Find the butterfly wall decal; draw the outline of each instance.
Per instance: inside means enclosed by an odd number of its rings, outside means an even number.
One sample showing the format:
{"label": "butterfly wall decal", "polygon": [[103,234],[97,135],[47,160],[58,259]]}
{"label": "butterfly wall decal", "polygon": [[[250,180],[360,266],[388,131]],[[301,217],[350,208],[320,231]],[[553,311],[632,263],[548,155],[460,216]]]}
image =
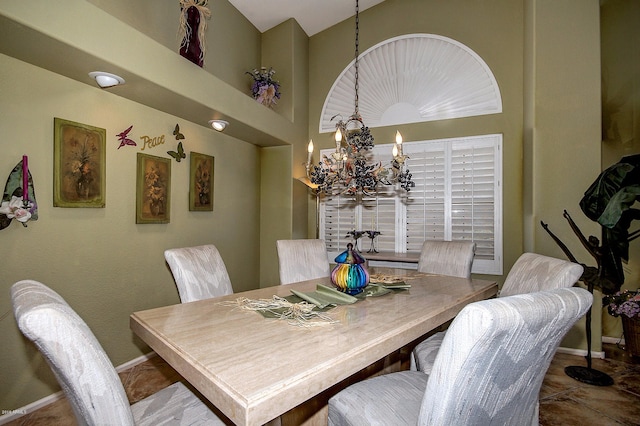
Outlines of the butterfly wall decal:
{"label": "butterfly wall decal", "polygon": [[177,123],[173,132],[173,135],[175,135],[175,139],[178,140],[185,139],[184,135],[181,133],[180,132],[179,126]]}
{"label": "butterfly wall decal", "polygon": [[180,162],[182,158],[183,159],[186,158],[186,155],[183,148],[182,142],[179,142],[177,147],[177,151],[167,151],[168,154],[172,157],[178,162]]}
{"label": "butterfly wall decal", "polygon": [[131,139],[127,137],[133,126],[132,124],[131,126],[122,132],[117,135],[118,138],[120,142],[118,149],[126,145],[135,146],[137,145],[136,142]]}

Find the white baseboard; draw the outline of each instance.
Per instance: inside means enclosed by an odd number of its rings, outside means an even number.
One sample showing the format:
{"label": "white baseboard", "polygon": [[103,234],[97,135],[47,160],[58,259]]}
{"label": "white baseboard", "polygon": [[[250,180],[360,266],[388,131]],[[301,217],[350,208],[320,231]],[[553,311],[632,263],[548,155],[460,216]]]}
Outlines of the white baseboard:
{"label": "white baseboard", "polygon": [[[9,422],[31,413],[64,397],[64,393],[60,391],[47,396],[18,409],[10,410],[2,410],[0,417],[0,425],[3,425]],[[154,352],[150,352],[118,366],[115,368],[118,373],[127,370],[152,358],[158,355]]]}
{"label": "white baseboard", "polygon": [[[579,356],[585,357],[587,355],[587,351],[586,350],[570,348],[559,347],[557,350],[558,353],[562,353]],[[597,352],[591,351],[591,358],[605,359],[605,353],[601,351]]]}
{"label": "white baseboard", "polygon": [[604,343],[615,344],[619,344],[623,346],[625,345],[625,341],[624,337],[619,338],[607,336],[602,336],[602,342]]}
{"label": "white baseboard", "polygon": [[150,352],[120,365],[115,368],[118,373],[129,369],[137,365],[147,361],[158,355],[154,352]]}

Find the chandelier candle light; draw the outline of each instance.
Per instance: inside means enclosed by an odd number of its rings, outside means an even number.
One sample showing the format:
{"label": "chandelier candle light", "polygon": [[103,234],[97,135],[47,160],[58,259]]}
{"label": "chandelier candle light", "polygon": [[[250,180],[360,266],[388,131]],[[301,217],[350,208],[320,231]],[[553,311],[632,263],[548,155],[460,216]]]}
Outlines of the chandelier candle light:
{"label": "chandelier candle light", "polygon": [[[411,180],[412,176],[405,164],[407,156],[403,155],[402,146],[402,137],[398,131],[396,135],[396,142],[393,148],[393,158],[387,168],[380,162],[371,165],[372,149],[374,145],[374,139],[359,113],[358,102],[358,94],[359,24],[359,4],[356,0],[355,58],[354,62],[355,76],[355,111],[345,122],[340,118],[336,124],[335,140],[336,150],[329,156],[323,155],[322,160],[316,165],[312,165],[313,141],[308,142],[308,157],[305,165],[307,177],[312,184],[318,185],[317,191],[326,195],[347,194],[351,195],[362,194],[370,195],[376,192],[379,185],[392,185],[399,184],[402,189],[408,191],[416,184]],[[332,120],[339,116],[338,113]]]}

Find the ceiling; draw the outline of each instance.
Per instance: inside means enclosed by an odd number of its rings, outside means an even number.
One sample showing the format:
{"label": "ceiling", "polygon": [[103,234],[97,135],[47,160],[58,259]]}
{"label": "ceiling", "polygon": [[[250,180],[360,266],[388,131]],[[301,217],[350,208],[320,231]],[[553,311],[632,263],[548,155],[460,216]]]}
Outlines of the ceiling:
{"label": "ceiling", "polygon": [[[311,36],[355,15],[355,1],[349,0],[229,0],[231,4],[243,14],[260,32],[264,32],[291,18],[295,18],[307,35]],[[384,1],[385,0],[360,0],[359,9],[362,11]]]}

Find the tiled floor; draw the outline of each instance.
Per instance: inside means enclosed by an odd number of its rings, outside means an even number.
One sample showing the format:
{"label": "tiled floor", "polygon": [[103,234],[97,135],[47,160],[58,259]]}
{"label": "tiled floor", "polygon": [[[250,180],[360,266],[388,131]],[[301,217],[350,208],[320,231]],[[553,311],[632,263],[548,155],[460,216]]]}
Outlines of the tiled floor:
{"label": "tiled floor", "polygon": [[[607,343],[604,347],[607,360],[594,359],[591,367],[611,376],[615,382],[613,386],[601,387],[581,383],[567,376],[564,372],[565,367],[571,365],[586,366],[585,358],[557,353],[547,374],[540,393],[540,422],[541,426],[572,425],[596,425],[600,426],[613,425],[640,425],[640,358],[630,358],[623,350]],[[135,402],[176,381],[180,380],[180,376],[159,357],[155,357],[120,374],[130,401]],[[25,426],[54,425],[58,426],[75,425],[73,414],[67,402],[63,399],[7,424],[14,426]]]}
{"label": "tiled floor", "polygon": [[586,366],[586,360],[580,357],[563,354],[556,355],[548,371],[540,393],[540,425],[545,426],[570,425],[631,425],[640,426],[640,358],[631,358],[626,352],[611,344],[604,344],[606,359],[593,359],[592,368],[607,374],[613,378],[614,385],[601,387],[585,384],[568,377],[564,372],[565,367],[571,365]]}

